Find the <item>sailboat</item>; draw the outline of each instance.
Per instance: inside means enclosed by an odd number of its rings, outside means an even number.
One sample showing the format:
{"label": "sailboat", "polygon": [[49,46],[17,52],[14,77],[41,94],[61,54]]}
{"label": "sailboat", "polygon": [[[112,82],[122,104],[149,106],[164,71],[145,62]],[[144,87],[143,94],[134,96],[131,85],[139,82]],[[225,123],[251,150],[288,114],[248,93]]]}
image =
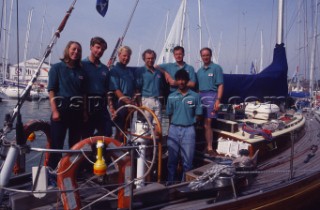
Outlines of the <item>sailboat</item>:
{"label": "sailboat", "polygon": [[[238,105],[246,106],[247,101],[243,103],[235,104],[231,107],[222,108],[221,112],[225,117],[218,122],[214,128],[214,134],[219,140],[216,151],[221,155],[214,158],[197,155],[195,168],[186,174],[186,181],[166,186],[164,170],[166,157],[161,150],[165,148],[162,139],[162,125],[159,121],[154,125],[147,119],[141,122],[148,108],[129,105],[125,107],[138,111],[139,115],[135,132],[128,127],[122,133],[127,137],[123,143],[110,137],[96,136],[82,140],[69,150],[50,150],[50,126],[47,122],[36,120],[26,123],[22,132],[26,137],[37,131],[42,131],[47,137],[48,148],[29,148],[27,143],[17,138],[15,142],[7,138],[7,134],[10,130],[16,112],[7,117],[5,127],[0,131],[2,156],[4,161],[0,174],[0,201],[2,206],[14,209],[52,209],[214,209],[258,209],[303,208],[307,209],[318,200],[320,170],[318,149],[319,143],[318,128],[320,124],[313,115],[305,116],[301,113],[287,112],[280,116],[279,110],[272,103],[267,110],[268,115],[254,114],[253,106],[249,107],[254,116],[250,119],[237,117],[244,108],[237,109]],[[239,84],[255,88],[255,92],[249,89],[245,93],[226,88],[225,95],[235,94],[234,101],[253,96],[255,101],[266,96],[275,96],[280,98],[287,95],[287,84],[277,84],[282,82],[287,73],[287,61],[281,31],[276,45],[272,64],[257,75],[241,75],[236,78],[245,80]],[[66,153],[60,162],[57,171],[58,188],[46,189],[47,172],[45,168],[50,152],[59,152]],[[30,150],[40,152],[42,157],[32,176],[23,172],[24,158]],[[100,163],[104,160],[112,161],[105,168],[93,167],[94,176],[91,167],[96,162]],[[74,6],[74,0],[57,34],[59,36]],[[225,75],[226,87],[234,78],[230,75]],[[125,119],[130,127],[133,110]],[[283,13],[283,1],[279,0],[279,14]],[[278,87],[270,90],[270,80]],[[13,168],[19,175],[11,177]],[[90,164],[86,171],[80,167]],[[269,104],[263,104],[267,109]],[[54,37],[53,44],[58,37]],[[124,108],[120,107],[117,112]],[[136,165],[140,166],[137,170]]]}
{"label": "sailboat", "polygon": [[[18,97],[22,95],[24,88],[26,88],[37,66],[40,61],[34,58],[27,60],[27,56],[29,39],[29,35],[31,28],[31,24],[33,9],[29,11],[27,27],[25,43],[24,56],[24,61],[18,64],[12,65],[7,65],[9,47],[8,47],[11,22],[12,9],[13,5],[13,1],[11,1],[11,10],[8,33],[3,35],[5,35],[5,40],[4,44],[6,49],[5,52],[4,63],[1,74],[2,78],[1,82],[2,88],[2,92],[5,98],[17,99]],[[30,90],[28,98],[32,100],[44,99],[48,99],[48,94],[46,90],[42,86],[47,83],[48,71],[50,67],[46,62],[43,66],[38,77],[38,81],[42,82],[42,85],[34,84],[32,89]],[[9,74],[7,76],[7,69]]]}

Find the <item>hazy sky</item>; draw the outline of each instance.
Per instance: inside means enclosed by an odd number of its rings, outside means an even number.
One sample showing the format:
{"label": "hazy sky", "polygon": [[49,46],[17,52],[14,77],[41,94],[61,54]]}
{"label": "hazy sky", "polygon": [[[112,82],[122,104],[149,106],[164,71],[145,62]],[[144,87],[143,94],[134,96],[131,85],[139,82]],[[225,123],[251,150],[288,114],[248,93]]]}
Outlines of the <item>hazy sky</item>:
{"label": "hazy sky", "polygon": [[[235,72],[238,64],[240,73],[249,73],[252,62],[256,62],[259,67],[261,46],[261,33],[263,46],[263,67],[269,65],[272,59],[273,48],[276,42],[277,0],[202,0],[202,20],[203,46],[210,46],[219,52],[219,63],[223,68],[225,73]],[[123,33],[136,0],[109,0],[109,8],[105,17],[101,17],[95,10],[96,0],[78,0],[65,28],[52,53],[52,62],[57,62],[68,40],[75,40],[81,42],[83,49],[83,58],[89,54],[89,39],[94,36],[102,36],[108,43],[108,48],[103,57],[103,63],[108,60],[117,40]],[[130,65],[134,66],[143,64],[139,53],[148,48],[154,49],[159,55],[164,42],[167,12],[169,14],[168,29],[171,24],[180,5],[181,0],[140,0],[123,44],[130,46],[134,50]],[[23,60],[28,13],[33,7],[33,12],[27,58],[39,57],[41,42],[41,23],[44,18],[43,46],[47,45],[52,36],[52,31],[56,29],[65,15],[73,0],[19,0],[19,21],[20,59]],[[285,41],[290,74],[300,65],[300,73],[309,72],[308,67],[312,34],[311,27],[312,22],[311,17],[313,0],[286,0],[285,5]],[[199,35],[198,18],[198,0],[188,0],[187,4],[188,22],[190,38],[185,41],[185,47],[190,55],[190,63],[197,68],[198,64]],[[16,63],[16,7],[14,4],[10,41],[10,63]],[[7,7],[11,6],[9,0],[7,0]],[[190,41],[190,51],[187,45]],[[41,55],[45,52],[42,47]],[[189,61],[187,56],[184,60]],[[306,21],[305,16],[309,17]]]}

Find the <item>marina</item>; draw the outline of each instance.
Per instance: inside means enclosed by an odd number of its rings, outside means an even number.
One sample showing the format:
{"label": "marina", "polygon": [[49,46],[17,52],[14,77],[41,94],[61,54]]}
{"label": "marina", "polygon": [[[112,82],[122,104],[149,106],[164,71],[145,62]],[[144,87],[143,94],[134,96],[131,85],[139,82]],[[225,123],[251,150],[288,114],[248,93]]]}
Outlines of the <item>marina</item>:
{"label": "marina", "polygon": [[[45,62],[67,24],[69,18],[75,7],[77,0],[73,0],[63,19],[43,55],[43,59],[38,59],[34,69],[18,98],[10,97],[3,98],[0,104],[0,120],[4,120],[0,132],[0,208],[17,210],[24,209],[131,209],[147,210],[166,209],[282,209],[319,209],[320,175],[320,157],[318,148],[320,144],[320,115],[313,70],[311,66],[309,90],[311,94],[308,105],[302,106],[298,105],[298,101],[288,96],[289,88],[287,51],[290,47],[286,45],[283,32],[284,0],[278,0],[278,30],[271,63],[258,72],[249,74],[223,74],[223,95],[219,95],[219,86],[214,100],[220,105],[215,112],[217,119],[212,119],[210,127],[214,141],[211,145],[213,149],[210,154],[206,140],[206,121],[202,122],[193,120],[191,126],[186,118],[198,114],[195,107],[204,109],[206,105],[194,92],[185,92],[190,72],[179,70],[175,79],[179,81],[177,90],[162,101],[162,109],[159,116],[148,106],[138,106],[125,97],[129,101],[112,112],[113,105],[108,98],[107,113],[112,116],[112,137],[103,136],[96,133],[80,139],[71,146],[65,141],[62,149],[53,146],[56,121],[64,123],[61,116],[60,109],[54,106],[63,106],[63,100],[67,100],[67,114],[77,111],[83,102],[83,96],[77,96],[78,103],[72,103],[73,97],[67,98],[58,95],[56,104],[50,106],[50,101],[40,97],[36,100],[28,100]],[[188,129],[192,130],[189,136],[184,133],[183,141],[195,135],[191,170],[185,170],[186,149],[181,146],[177,148],[178,157],[172,160],[173,137]],[[184,44],[166,40],[160,59],[168,60],[174,46]],[[172,28],[183,27],[187,1],[182,0],[174,22],[183,24]],[[129,26],[130,19],[123,35],[119,40],[109,61],[112,73],[116,69],[113,65],[117,50],[121,46]],[[70,46],[74,46],[70,53],[75,61],[79,55],[80,45],[71,41]],[[121,100],[125,95],[118,95],[118,88],[108,92],[108,97]],[[139,67],[131,66],[126,69],[136,80]],[[177,119],[169,113],[174,105],[179,112],[185,107]],[[172,162],[178,162],[175,171],[177,177],[170,177],[172,172],[169,167]],[[56,154],[60,155],[57,166],[51,167],[50,162]],[[97,8],[100,15],[108,2],[103,0]],[[77,129],[85,129],[84,123],[71,119],[82,126]],[[132,18],[139,1],[137,0],[130,18]],[[118,51],[119,60],[124,59],[122,52]],[[50,122],[50,114],[57,118]],[[48,88],[54,96],[56,90]],[[183,93],[180,99],[176,93]],[[123,125],[118,124],[119,117]]]}

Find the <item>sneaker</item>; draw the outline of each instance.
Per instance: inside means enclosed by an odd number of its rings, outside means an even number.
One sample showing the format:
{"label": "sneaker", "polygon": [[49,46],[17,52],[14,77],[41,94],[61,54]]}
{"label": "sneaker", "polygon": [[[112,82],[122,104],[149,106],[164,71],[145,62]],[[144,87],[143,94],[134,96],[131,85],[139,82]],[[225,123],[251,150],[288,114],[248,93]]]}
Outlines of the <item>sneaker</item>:
{"label": "sneaker", "polygon": [[206,153],[204,155],[208,157],[215,157],[219,154],[215,151],[217,150],[211,150],[205,149],[204,153]]}
{"label": "sneaker", "polygon": [[210,157],[215,157],[219,154],[215,151],[217,150],[208,150],[208,153]]}

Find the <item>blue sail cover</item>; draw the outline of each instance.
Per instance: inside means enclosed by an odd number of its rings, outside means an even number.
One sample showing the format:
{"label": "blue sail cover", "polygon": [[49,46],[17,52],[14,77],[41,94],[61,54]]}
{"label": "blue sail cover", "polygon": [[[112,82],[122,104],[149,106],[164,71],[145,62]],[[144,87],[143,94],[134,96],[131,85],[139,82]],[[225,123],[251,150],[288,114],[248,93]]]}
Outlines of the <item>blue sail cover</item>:
{"label": "blue sail cover", "polygon": [[294,98],[306,98],[310,97],[310,93],[308,92],[301,92],[291,91],[293,92],[289,92],[289,95]]}
{"label": "blue sail cover", "polygon": [[284,44],[279,45],[277,44],[274,49],[273,62],[269,66],[259,73],[254,75],[236,74],[224,74],[224,90],[223,94],[222,103],[232,103],[237,98],[242,102],[246,101],[249,98],[255,98],[261,101],[266,101],[268,97],[282,97],[286,98],[288,95],[288,89],[287,76],[288,68],[285,49]]}

